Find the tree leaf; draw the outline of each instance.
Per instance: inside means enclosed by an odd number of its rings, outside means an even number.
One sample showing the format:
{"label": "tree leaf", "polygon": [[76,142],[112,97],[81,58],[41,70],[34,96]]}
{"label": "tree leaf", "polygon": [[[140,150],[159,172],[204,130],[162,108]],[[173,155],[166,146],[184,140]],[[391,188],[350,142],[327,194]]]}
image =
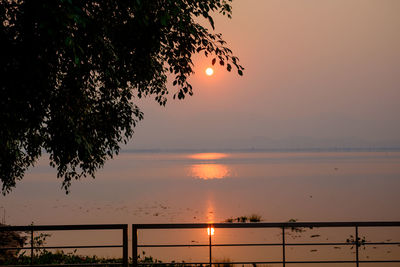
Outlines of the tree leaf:
{"label": "tree leaf", "polygon": [[214,31],[215,29],[214,22],[212,17],[210,16],[208,16],[208,19],[211,26]]}

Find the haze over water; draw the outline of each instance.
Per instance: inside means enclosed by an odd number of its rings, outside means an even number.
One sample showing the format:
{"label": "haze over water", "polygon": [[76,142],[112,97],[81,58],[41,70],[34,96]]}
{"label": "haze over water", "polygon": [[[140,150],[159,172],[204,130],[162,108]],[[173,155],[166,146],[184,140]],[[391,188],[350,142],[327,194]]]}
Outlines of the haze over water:
{"label": "haze over water", "polygon": [[11,194],[1,197],[1,204],[6,210],[6,222],[12,224],[30,224],[33,220],[34,224],[87,223],[143,223],[166,222],[221,222],[228,218],[258,213],[267,221],[286,221],[293,218],[305,221],[382,220],[400,220],[400,215],[396,203],[400,203],[400,195],[397,190],[400,186],[400,152],[387,151],[379,152],[250,152],[216,153],[177,152],[173,153],[122,153],[114,160],[110,161],[94,180],[86,179],[73,183],[70,195],[65,195],[60,188],[61,182],[54,178],[54,173],[43,160],[17,187]]}

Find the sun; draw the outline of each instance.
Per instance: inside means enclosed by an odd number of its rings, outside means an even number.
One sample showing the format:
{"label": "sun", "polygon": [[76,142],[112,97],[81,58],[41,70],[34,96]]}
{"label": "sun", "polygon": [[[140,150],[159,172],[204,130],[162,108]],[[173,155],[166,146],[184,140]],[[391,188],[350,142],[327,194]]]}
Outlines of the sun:
{"label": "sun", "polygon": [[206,71],[205,69],[206,75],[210,76],[213,75],[214,71],[210,66],[208,69],[207,67]]}

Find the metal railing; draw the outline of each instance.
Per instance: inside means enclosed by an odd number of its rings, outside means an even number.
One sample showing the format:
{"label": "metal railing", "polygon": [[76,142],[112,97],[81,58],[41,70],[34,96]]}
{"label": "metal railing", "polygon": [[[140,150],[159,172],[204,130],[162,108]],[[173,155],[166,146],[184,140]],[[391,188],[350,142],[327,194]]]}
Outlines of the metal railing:
{"label": "metal railing", "polygon": [[[400,245],[400,240],[396,242],[373,242],[367,241],[359,236],[359,229],[369,227],[400,227],[400,222],[286,222],[282,223],[223,223],[207,224],[203,223],[191,224],[132,224],[132,263],[133,267],[144,265],[175,264],[176,265],[204,265],[223,264],[223,262],[212,262],[212,247],[281,247],[282,255],[281,260],[271,261],[244,261],[228,262],[228,264],[278,264],[284,266],[291,264],[308,264],[347,263],[354,264],[358,267],[360,263],[400,263],[400,259],[384,260],[361,260],[359,254],[360,246],[377,245]],[[0,250],[13,250],[17,249],[30,250],[31,264],[34,264],[34,249],[60,249],[83,248],[122,248],[123,261],[121,265],[125,267],[129,266],[128,257],[128,224],[108,224],[106,225],[41,225],[19,226],[0,226],[0,232],[7,231],[12,231],[29,233],[31,238],[31,242],[29,247],[2,247]],[[281,238],[280,242],[270,243],[242,243],[212,244],[210,234],[208,244],[139,244],[139,230],[175,229],[206,229],[208,228],[229,228],[233,229],[254,228],[272,228],[279,229],[281,233]],[[59,246],[35,246],[34,241],[35,232],[54,231],[69,231],[72,230],[122,230],[122,244],[112,245]],[[170,262],[154,262],[148,263],[139,261],[138,253],[138,249],[146,247],[151,248],[196,247],[209,247],[209,260],[206,262],[188,262],[184,263]],[[354,259],[348,260],[315,260],[313,261],[287,260],[286,249],[294,246],[353,246],[355,250],[355,254]],[[351,228],[354,234],[354,238],[345,242],[332,242],[294,243],[288,242],[285,232],[290,229],[299,229],[302,228]]]}
{"label": "metal railing", "polygon": [[[359,237],[359,229],[366,227],[400,227],[400,222],[394,222],[296,222],[274,223],[226,223],[204,224],[132,224],[132,251],[133,267],[144,265],[159,265],[166,264],[189,265],[200,265],[225,264],[222,262],[212,263],[212,247],[230,247],[234,246],[238,247],[265,246],[282,246],[282,256],[281,260],[275,261],[245,261],[227,262],[227,264],[279,264],[285,267],[288,264],[316,264],[339,263],[354,263],[357,267],[362,263],[400,263],[400,259],[392,260],[360,260],[359,251],[361,246],[374,245],[400,245],[400,240],[397,242],[369,242]],[[275,243],[221,244],[211,244],[211,235],[209,235],[209,244],[148,244],[144,245],[138,244],[138,231],[148,229],[156,230],[161,229],[198,229],[201,228],[205,229],[210,228],[276,228],[281,229],[281,242]],[[139,262],[138,248],[172,248],[174,247],[209,247],[209,262],[191,262],[179,263],[173,262],[153,263]],[[337,260],[291,261],[287,261],[286,248],[290,246],[339,246],[337,245],[348,246],[353,246],[355,249],[355,257],[351,260]],[[327,243],[329,242],[299,243],[288,243],[285,236],[285,229],[314,228],[347,228],[354,228],[354,238],[345,242]]]}
{"label": "metal railing", "polygon": [[[0,232],[22,232],[29,233],[30,237],[30,247],[1,247],[0,250],[30,250],[30,264],[32,265],[34,262],[34,250],[39,249],[71,249],[94,248],[122,248],[122,266],[128,267],[128,224],[99,224],[97,225],[40,225],[18,226],[0,226]],[[122,230],[122,244],[112,245],[90,245],[78,246],[80,245],[72,246],[35,246],[34,241],[34,232],[53,231],[73,231],[76,230]]]}

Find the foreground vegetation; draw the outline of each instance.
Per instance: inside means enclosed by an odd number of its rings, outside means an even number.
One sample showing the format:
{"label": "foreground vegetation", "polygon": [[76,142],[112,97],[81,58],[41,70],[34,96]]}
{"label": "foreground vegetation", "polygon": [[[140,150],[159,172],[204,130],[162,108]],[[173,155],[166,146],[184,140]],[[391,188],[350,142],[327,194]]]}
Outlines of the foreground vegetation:
{"label": "foreground vegetation", "polygon": [[[33,259],[33,264],[38,265],[46,265],[50,264],[54,265],[61,264],[83,264],[88,265],[93,264],[105,266],[110,266],[122,264],[123,262],[122,258],[105,258],[94,256],[85,256],[77,255],[76,251],[68,253],[63,251],[59,251],[51,252],[44,249],[39,255],[35,255]],[[185,262],[162,263],[162,261],[152,258],[154,257],[142,255],[143,257],[139,256],[139,263],[144,264],[141,266],[153,266],[155,263],[157,266],[170,267],[181,266],[186,265]],[[25,255],[25,253],[21,253],[19,256],[0,261],[0,265],[31,265],[31,259],[30,255]],[[232,267],[233,265],[229,259],[224,259],[222,260],[217,260],[214,265],[218,267]],[[130,263],[132,260],[130,257]]]}
{"label": "foreground vegetation", "polygon": [[[107,264],[122,263],[122,259],[118,258],[100,258],[96,256],[84,256],[78,255],[74,253],[66,253],[63,251],[49,252],[51,251],[44,250],[40,254],[33,257],[33,264],[39,264],[37,265],[48,264],[95,264],[93,263],[100,264]],[[4,262],[0,262],[0,264],[5,265],[31,265],[31,259],[30,255],[26,255],[25,253],[21,253],[21,254],[15,257],[9,258],[4,260]]]}

